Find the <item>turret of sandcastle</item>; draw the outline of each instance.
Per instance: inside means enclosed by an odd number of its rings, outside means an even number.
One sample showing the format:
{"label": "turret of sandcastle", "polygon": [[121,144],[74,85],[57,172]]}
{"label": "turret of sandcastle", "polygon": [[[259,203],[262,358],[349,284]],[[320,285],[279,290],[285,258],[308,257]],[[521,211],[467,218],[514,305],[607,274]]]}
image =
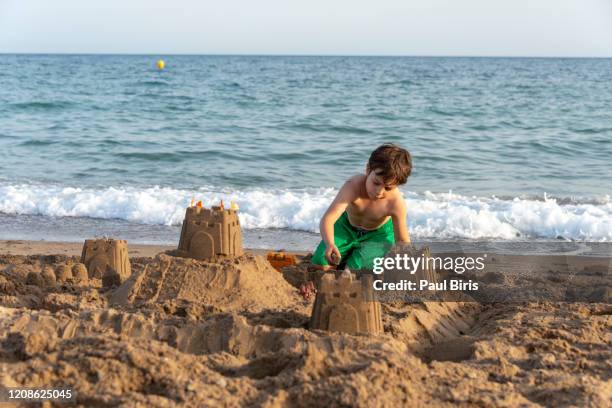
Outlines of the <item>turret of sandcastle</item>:
{"label": "turret of sandcastle", "polygon": [[182,227],[180,239],[176,255],[201,260],[214,258],[218,256],[238,256],[243,254],[241,229],[237,212],[239,208],[233,202],[229,210],[223,207],[223,202],[218,206],[214,206],[210,208],[203,208],[201,202],[187,208]]}
{"label": "turret of sandcastle", "polygon": [[380,303],[374,299],[373,286],[373,275],[365,274],[358,279],[350,272],[344,271],[337,279],[333,273],[325,273],[321,278],[317,292],[310,322],[310,328],[349,333],[371,333],[375,334],[382,333],[383,329]]}
{"label": "turret of sandcastle", "polygon": [[131,268],[128,253],[127,241],[123,240],[107,239],[91,239],[85,240],[82,251],[81,261],[87,268],[89,278],[101,278],[104,286],[118,285],[124,282],[131,274]]}

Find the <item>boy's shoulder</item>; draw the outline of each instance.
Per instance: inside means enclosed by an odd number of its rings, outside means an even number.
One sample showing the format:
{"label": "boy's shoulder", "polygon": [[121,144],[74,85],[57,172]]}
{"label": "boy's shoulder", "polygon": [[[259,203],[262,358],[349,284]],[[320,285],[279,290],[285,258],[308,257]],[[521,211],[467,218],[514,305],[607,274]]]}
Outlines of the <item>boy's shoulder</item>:
{"label": "boy's shoulder", "polygon": [[343,188],[349,189],[357,193],[359,192],[365,187],[366,175],[362,174],[357,174],[347,179],[343,186]]}
{"label": "boy's shoulder", "polygon": [[400,188],[396,188],[394,194],[391,196],[390,201],[392,204],[394,209],[401,209],[405,210],[406,208],[406,202],[404,197],[402,193],[399,189]]}
{"label": "boy's shoulder", "polygon": [[365,187],[365,175],[361,175],[357,174],[347,179],[341,188],[339,194],[346,200],[352,201],[356,199],[360,196],[362,191]]}
{"label": "boy's shoulder", "polygon": [[364,174],[357,174],[352,176],[344,183],[354,186],[360,186],[364,184],[365,184],[366,179],[366,175]]}

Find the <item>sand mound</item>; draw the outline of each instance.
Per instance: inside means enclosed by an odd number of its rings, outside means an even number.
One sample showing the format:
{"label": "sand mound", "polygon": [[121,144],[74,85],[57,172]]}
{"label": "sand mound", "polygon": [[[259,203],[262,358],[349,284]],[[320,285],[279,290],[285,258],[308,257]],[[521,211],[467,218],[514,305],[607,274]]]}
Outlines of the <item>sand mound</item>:
{"label": "sand mound", "polygon": [[134,273],[130,279],[110,294],[109,300],[112,305],[129,305],[140,306],[146,304],[167,302],[177,300],[213,305],[221,310],[228,311],[236,310],[251,311],[288,307],[300,301],[294,288],[285,281],[280,273],[273,269],[263,257],[247,254],[236,258],[210,262],[160,255],[147,264],[143,270]]}

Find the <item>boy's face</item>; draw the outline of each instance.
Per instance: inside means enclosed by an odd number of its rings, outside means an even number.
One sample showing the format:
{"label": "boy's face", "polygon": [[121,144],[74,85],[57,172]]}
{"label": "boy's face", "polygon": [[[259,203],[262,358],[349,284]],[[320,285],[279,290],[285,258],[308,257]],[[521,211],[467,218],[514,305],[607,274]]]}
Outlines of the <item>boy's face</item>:
{"label": "boy's face", "polygon": [[382,177],[378,175],[376,170],[372,171],[368,169],[367,174],[365,185],[366,185],[366,191],[370,199],[374,200],[383,199],[387,196],[385,195],[398,187],[394,184],[385,184]]}

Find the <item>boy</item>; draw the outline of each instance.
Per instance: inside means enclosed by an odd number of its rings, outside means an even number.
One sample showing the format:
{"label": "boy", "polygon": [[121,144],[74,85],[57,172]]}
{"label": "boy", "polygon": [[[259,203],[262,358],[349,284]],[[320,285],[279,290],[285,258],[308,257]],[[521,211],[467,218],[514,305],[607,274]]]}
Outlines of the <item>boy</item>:
{"label": "boy", "polygon": [[406,183],[412,169],[411,157],[408,151],[393,144],[383,144],[373,151],[366,166],[366,173],[351,177],[342,187],[320,221],[321,242],[313,254],[311,262],[326,271],[341,264],[351,269],[372,269],[374,258],[383,256],[396,242],[410,244],[410,238],[406,222],[406,205],[402,195],[397,187]]}

